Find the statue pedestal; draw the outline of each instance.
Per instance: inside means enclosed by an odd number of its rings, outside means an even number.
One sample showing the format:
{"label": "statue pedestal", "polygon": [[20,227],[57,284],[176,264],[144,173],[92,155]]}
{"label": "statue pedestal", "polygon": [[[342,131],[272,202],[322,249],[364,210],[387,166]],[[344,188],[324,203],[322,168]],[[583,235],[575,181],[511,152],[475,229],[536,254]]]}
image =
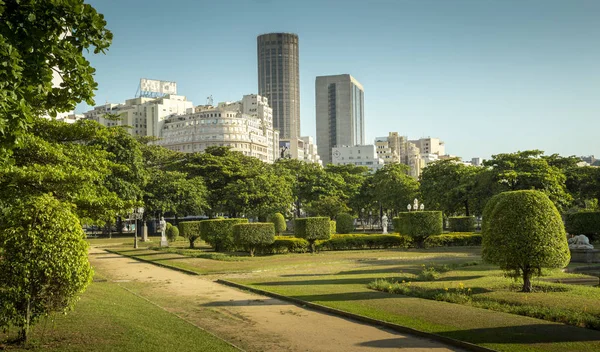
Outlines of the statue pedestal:
{"label": "statue pedestal", "polygon": [[148,242],[148,228],[145,222],[144,223],[142,227],[142,241],[144,242]]}
{"label": "statue pedestal", "polygon": [[600,249],[570,249],[571,255],[571,262],[580,263],[600,263]]}

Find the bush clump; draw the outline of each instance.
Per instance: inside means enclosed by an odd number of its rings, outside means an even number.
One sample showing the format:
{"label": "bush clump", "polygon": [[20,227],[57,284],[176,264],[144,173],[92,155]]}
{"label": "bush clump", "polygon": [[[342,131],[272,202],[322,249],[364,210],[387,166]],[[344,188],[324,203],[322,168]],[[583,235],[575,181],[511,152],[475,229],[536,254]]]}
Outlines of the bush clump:
{"label": "bush clump", "polygon": [[190,247],[192,250],[194,247],[194,243],[201,235],[201,227],[200,225],[201,221],[184,221],[180,222],[178,226],[180,235],[185,238],[189,241]]}
{"label": "bush clump", "polygon": [[275,228],[274,224],[269,222],[270,223],[240,223],[233,226],[234,242],[240,248],[246,249],[253,258],[256,248],[264,245],[268,245],[274,242],[275,238]]}
{"label": "bush clump", "polygon": [[233,226],[242,223],[247,223],[248,219],[236,218],[232,218],[230,219],[214,219],[201,221],[201,237],[205,242],[214,247],[216,252],[227,251],[231,251],[235,250],[235,244],[233,236]]}
{"label": "bush clump", "polygon": [[311,252],[315,252],[315,241],[320,240],[328,240],[331,236],[331,225],[335,226],[335,222],[331,221],[328,217],[309,217],[305,218],[298,218],[294,220],[294,233],[295,237],[302,238],[308,241]]}
{"label": "bush clump", "polygon": [[287,229],[286,222],[284,216],[280,213],[275,213],[270,217],[269,221],[274,224],[275,232],[277,236],[281,236],[281,233],[285,232]]}
{"label": "bush clump", "polygon": [[595,240],[600,239],[600,212],[580,212],[576,213],[567,214],[565,224],[566,230],[569,234],[578,235],[582,234],[587,236],[591,241]]}
{"label": "bush clump", "polygon": [[407,235],[413,238],[417,244],[421,245],[426,238],[430,236],[443,234],[443,219],[441,211],[416,211],[414,212],[409,212],[399,213],[398,217],[394,218],[393,222],[395,231],[399,233]]}
{"label": "bush clump", "polygon": [[482,235],[470,232],[462,233],[454,233],[446,234],[430,236],[424,240],[424,246],[429,248],[430,247],[461,246],[480,246],[482,243]]}
{"label": "bush clump", "polygon": [[306,253],[309,248],[309,243],[305,239],[288,236],[275,236],[274,242],[268,245],[262,245],[257,248],[257,252],[264,254],[274,254],[297,253]]}
{"label": "bush clump", "polygon": [[351,215],[347,213],[341,213],[337,215],[336,220],[336,229],[337,233],[342,234],[349,234],[353,232],[354,230],[354,217]]}
{"label": "bush clump", "polygon": [[448,217],[449,224],[449,228],[451,232],[471,232],[475,231],[476,224],[474,216],[459,216],[455,217]]}
{"label": "bush clump", "polygon": [[167,222],[166,227],[165,234],[168,240],[168,241],[172,242],[176,241],[176,240],[179,235],[179,230],[175,225],[174,227],[171,223]]}
{"label": "bush clump", "polygon": [[492,209],[485,209],[488,213],[482,244],[482,258],[489,263],[495,264],[515,278],[523,277],[523,292],[531,292],[531,278],[535,275],[541,275],[542,268],[561,268],[569,264],[570,256],[565,230],[562,219],[557,209],[548,196],[539,191],[527,190],[500,193],[489,201],[494,205]]}
{"label": "bush clump", "polygon": [[344,234],[342,235],[333,235],[329,240],[317,241],[316,245],[319,250],[341,250],[364,249],[376,249],[399,248],[406,248],[410,247],[412,243],[412,239],[405,235],[377,235],[355,234]]}

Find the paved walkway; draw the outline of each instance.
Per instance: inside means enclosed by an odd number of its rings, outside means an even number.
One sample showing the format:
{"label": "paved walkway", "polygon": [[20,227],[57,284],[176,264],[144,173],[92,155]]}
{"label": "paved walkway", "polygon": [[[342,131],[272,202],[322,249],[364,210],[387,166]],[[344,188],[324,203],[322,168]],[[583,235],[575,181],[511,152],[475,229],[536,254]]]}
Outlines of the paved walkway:
{"label": "paved walkway", "polygon": [[125,257],[109,253],[93,247],[90,251],[90,260],[96,271],[109,279],[127,286],[126,282],[138,282],[145,283],[139,294],[160,306],[179,315],[216,335],[249,351],[330,351],[334,352],[351,351],[389,351],[393,350],[412,351],[460,351],[460,349],[434,341],[360,323],[343,318],[302,308],[283,301],[231,288],[203,278],[189,275],[176,271],[141,262]]}

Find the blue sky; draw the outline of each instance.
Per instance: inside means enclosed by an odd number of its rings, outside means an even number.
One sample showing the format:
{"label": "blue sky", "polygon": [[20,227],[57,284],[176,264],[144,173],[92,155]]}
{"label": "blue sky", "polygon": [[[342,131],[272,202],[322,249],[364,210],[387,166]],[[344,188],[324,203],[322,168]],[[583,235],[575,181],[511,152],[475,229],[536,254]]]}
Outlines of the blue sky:
{"label": "blue sky", "polygon": [[[361,0],[320,1],[256,0],[88,0],[106,19],[115,37],[107,55],[90,56],[99,86],[95,103],[121,102],[134,96],[141,77],[177,81],[179,94],[186,95],[195,105],[204,104],[210,94],[216,102],[239,100],[243,94],[257,93],[256,35],[269,32],[293,32],[299,34],[300,46],[301,123],[302,135],[315,135],[314,85],[316,75],[350,73],[365,87],[365,126],[367,143],[394,130],[413,139],[425,136],[439,137],[446,142],[446,152],[466,158],[532,149],[565,155],[600,155],[600,0],[436,0]],[[88,110],[87,105],[79,105],[77,112]]]}

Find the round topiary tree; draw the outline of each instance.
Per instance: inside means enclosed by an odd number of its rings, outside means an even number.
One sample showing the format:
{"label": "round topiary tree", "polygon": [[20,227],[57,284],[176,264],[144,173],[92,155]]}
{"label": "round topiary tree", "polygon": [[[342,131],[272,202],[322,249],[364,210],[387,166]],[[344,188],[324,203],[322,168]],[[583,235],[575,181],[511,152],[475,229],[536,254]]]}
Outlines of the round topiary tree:
{"label": "round topiary tree", "polygon": [[341,213],[337,215],[336,220],[336,227],[337,233],[342,234],[349,234],[353,232],[354,230],[354,217],[351,215],[347,213]]}
{"label": "round topiary tree", "polygon": [[308,217],[306,218],[298,218],[294,220],[294,237],[306,239],[309,243],[311,253],[315,253],[315,240],[328,240],[331,236],[331,223],[329,217]]}
{"label": "round topiary tree", "polygon": [[235,244],[240,248],[244,248],[249,252],[251,257],[253,258],[256,248],[262,245],[268,245],[273,243],[275,239],[275,227],[273,223],[241,223],[233,226],[234,240]]}
{"label": "round topiary tree", "polygon": [[532,292],[531,280],[532,276],[541,274],[541,268],[561,268],[567,265],[571,259],[564,227],[560,214],[551,200],[543,192],[531,190],[523,190],[500,193],[491,199],[491,205],[485,209],[487,217],[483,233],[482,248],[482,258],[487,262],[498,265],[514,278],[523,277],[523,292]]}
{"label": "round topiary tree", "polygon": [[165,233],[166,237],[167,237],[168,241],[172,242],[176,241],[179,234],[179,229],[175,226],[171,225],[173,224],[167,222]]}
{"label": "round topiary tree", "polygon": [[182,237],[186,238],[189,242],[191,250],[194,248],[194,242],[200,237],[201,233],[201,229],[200,225],[201,221],[184,221],[179,223],[178,228],[179,226],[179,231]]}
{"label": "round topiary tree", "polygon": [[274,224],[275,232],[277,236],[279,236],[287,229],[286,224],[286,222],[284,216],[280,213],[276,213],[271,216],[271,217],[269,221]]}
{"label": "round topiary tree", "polygon": [[83,292],[92,279],[93,271],[88,260],[87,253],[88,245],[78,217],[72,211],[72,206],[62,203],[49,194],[27,199],[10,208],[5,208],[4,215],[0,224],[0,329],[15,325],[19,330],[19,341],[27,342],[30,326],[47,314],[54,312],[66,312],[76,303],[78,294]]}

